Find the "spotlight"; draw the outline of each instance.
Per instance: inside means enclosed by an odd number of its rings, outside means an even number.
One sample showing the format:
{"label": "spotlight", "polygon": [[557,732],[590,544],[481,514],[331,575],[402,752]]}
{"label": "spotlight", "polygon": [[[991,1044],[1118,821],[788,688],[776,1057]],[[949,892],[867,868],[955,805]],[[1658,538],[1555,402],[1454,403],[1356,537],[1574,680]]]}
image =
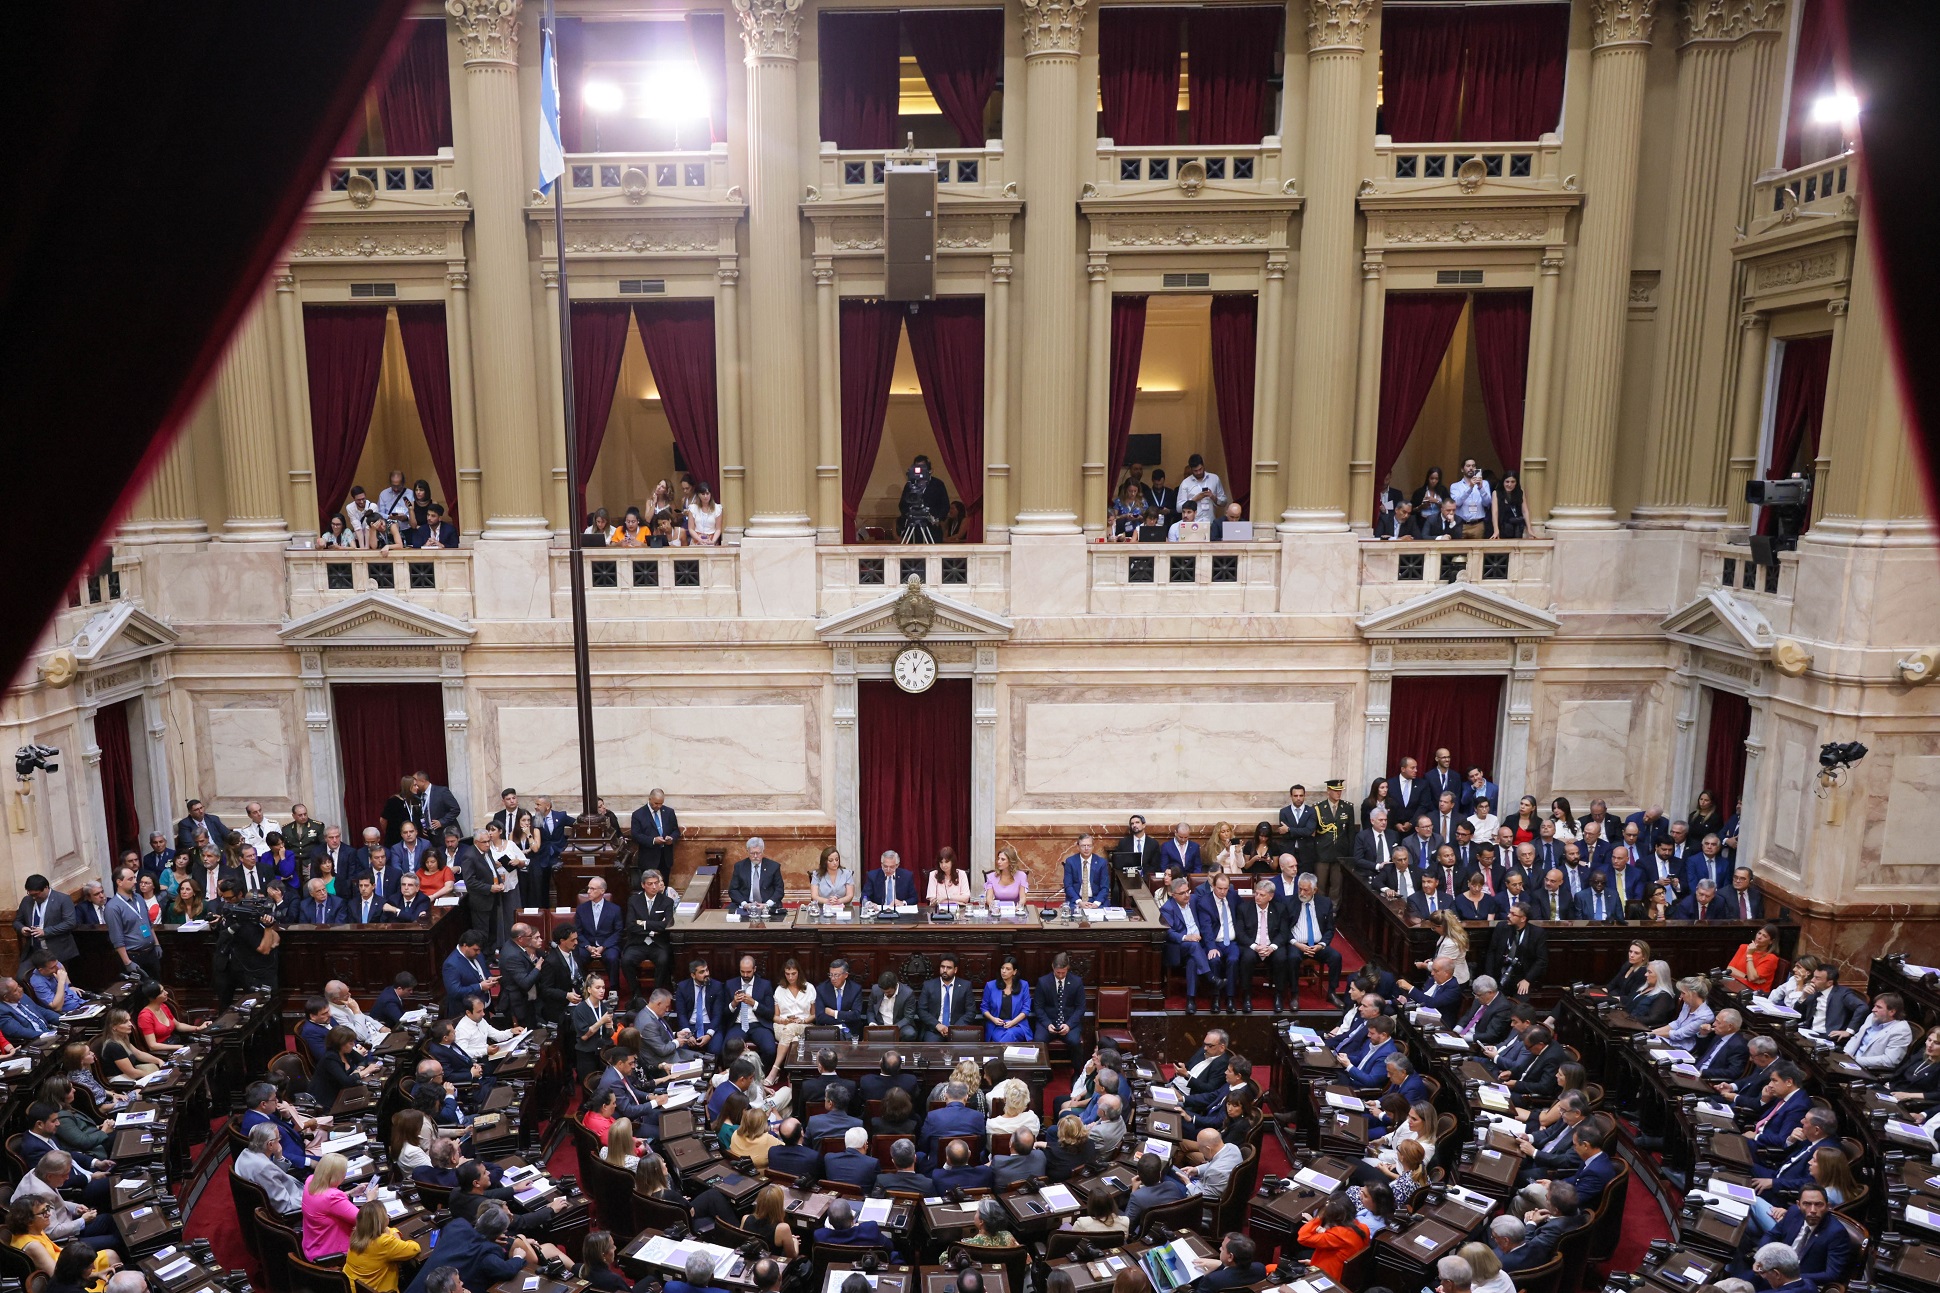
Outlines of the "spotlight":
{"label": "spotlight", "polygon": [[588,81],[582,89],[582,101],[585,107],[596,114],[610,114],[618,111],[625,105],[625,93],[619,85],[602,81]]}
{"label": "spotlight", "polygon": [[708,116],[708,84],[697,65],[690,63],[661,63],[649,66],[637,88],[633,107],[635,115],[641,118],[668,121],[689,121]]}
{"label": "spotlight", "polygon": [[1811,120],[1818,124],[1851,124],[1857,121],[1860,111],[1860,103],[1856,96],[1848,92],[1832,92],[1819,97],[1812,103]]}

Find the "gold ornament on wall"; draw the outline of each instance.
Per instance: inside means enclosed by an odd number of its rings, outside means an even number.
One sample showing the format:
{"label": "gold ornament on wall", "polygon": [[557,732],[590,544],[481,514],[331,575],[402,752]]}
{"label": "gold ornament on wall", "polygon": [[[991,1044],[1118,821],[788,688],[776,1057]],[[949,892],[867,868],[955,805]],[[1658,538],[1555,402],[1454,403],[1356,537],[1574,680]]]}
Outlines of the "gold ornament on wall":
{"label": "gold ornament on wall", "polygon": [[904,591],[895,603],[894,616],[899,629],[907,639],[918,640],[926,637],[932,626],[936,615],[936,603],[923,590],[920,577],[912,573],[906,583]]}
{"label": "gold ornament on wall", "polygon": [[57,688],[64,688],[72,684],[78,675],[78,660],[73,649],[63,647],[53,652],[40,667],[41,679],[46,685]]}
{"label": "gold ornament on wall", "polygon": [[1896,663],[1896,669],[1902,682],[1910,686],[1919,686],[1931,681],[1940,670],[1940,647],[1930,646],[1913,651]]}
{"label": "gold ornament on wall", "polygon": [[1771,651],[1771,659],[1774,667],[1785,677],[1798,677],[1805,673],[1812,663],[1812,655],[1801,642],[1790,638],[1780,638],[1774,644]]}

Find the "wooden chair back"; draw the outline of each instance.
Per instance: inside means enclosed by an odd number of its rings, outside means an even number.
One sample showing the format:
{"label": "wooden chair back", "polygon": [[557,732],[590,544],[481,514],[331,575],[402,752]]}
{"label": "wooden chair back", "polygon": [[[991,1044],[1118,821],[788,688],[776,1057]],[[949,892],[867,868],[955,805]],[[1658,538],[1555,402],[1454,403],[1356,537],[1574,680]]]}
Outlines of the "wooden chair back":
{"label": "wooden chair back", "polygon": [[1555,1255],[1544,1262],[1519,1272],[1510,1272],[1518,1293],[1564,1293],[1560,1286],[1563,1267],[1561,1255]]}

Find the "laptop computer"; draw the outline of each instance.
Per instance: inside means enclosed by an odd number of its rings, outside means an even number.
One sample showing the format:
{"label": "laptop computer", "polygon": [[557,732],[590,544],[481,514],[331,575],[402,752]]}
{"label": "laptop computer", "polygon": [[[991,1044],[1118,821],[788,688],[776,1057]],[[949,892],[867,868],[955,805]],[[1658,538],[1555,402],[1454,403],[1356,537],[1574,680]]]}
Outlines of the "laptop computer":
{"label": "laptop computer", "polygon": [[1251,541],[1254,536],[1254,522],[1248,521],[1227,520],[1222,523],[1220,541]]}

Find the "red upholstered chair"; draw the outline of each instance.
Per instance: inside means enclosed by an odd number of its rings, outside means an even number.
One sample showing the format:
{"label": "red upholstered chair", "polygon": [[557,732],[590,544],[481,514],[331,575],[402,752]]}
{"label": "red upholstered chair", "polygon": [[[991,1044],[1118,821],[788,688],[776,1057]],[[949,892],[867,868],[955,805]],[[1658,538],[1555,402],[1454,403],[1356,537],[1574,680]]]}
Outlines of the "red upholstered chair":
{"label": "red upholstered chair", "polygon": [[1098,1046],[1109,1045],[1124,1055],[1137,1055],[1140,1047],[1130,1030],[1131,990],[1123,987],[1108,987],[1098,989],[1095,1012]]}

